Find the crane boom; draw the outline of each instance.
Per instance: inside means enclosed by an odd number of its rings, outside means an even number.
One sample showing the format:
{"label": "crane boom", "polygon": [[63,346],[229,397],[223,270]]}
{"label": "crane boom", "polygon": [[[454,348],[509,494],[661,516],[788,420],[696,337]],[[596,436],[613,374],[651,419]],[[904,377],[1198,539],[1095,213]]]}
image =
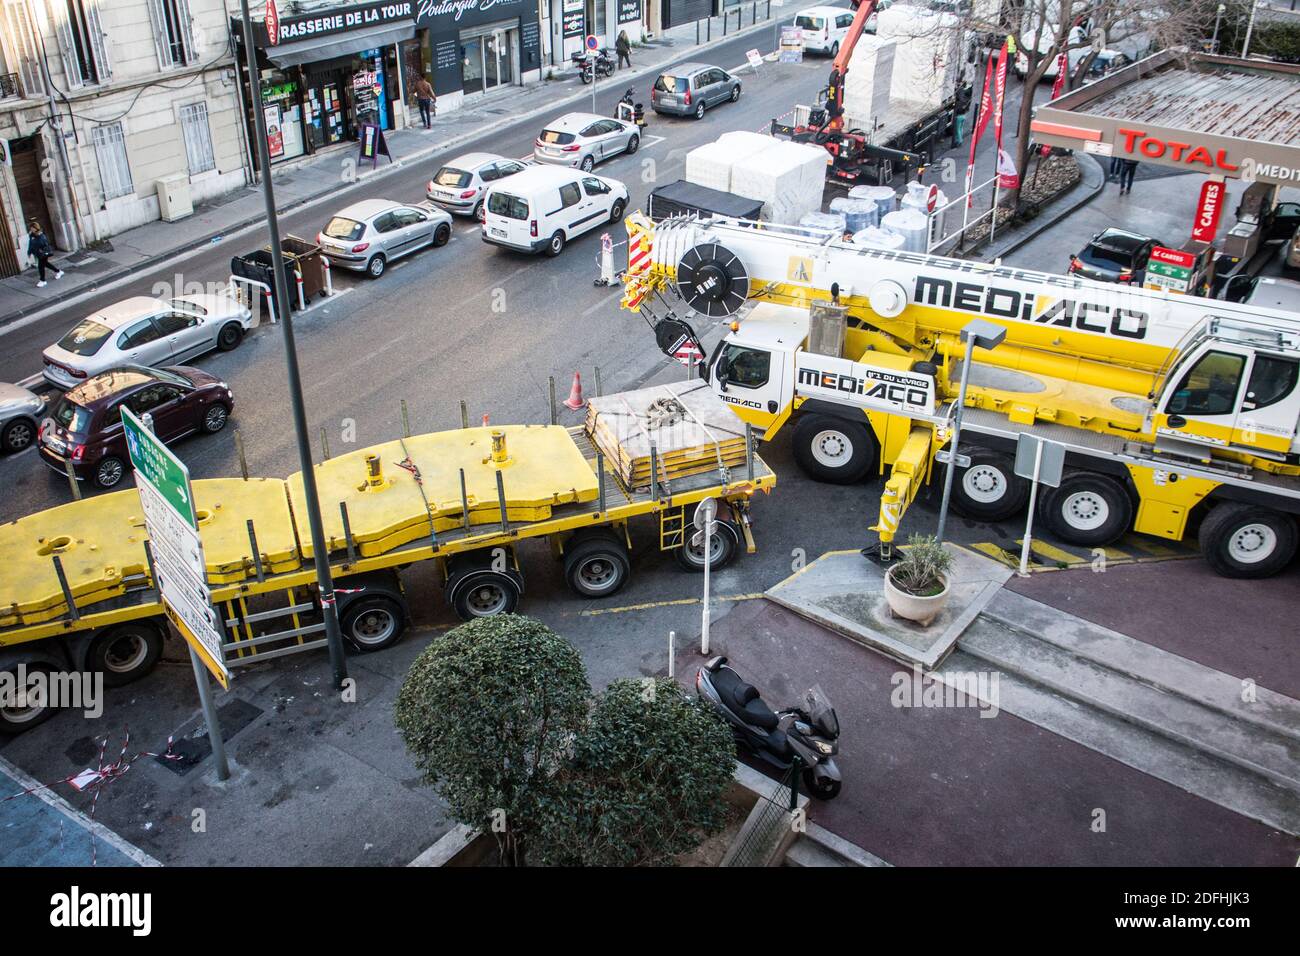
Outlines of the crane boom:
{"label": "crane boom", "polygon": [[844,127],[844,82],[854,50],[864,32],[868,21],[875,11],[877,0],[859,0],[854,18],[834,60],[826,91],[828,122],[824,129],[831,132],[841,132]]}

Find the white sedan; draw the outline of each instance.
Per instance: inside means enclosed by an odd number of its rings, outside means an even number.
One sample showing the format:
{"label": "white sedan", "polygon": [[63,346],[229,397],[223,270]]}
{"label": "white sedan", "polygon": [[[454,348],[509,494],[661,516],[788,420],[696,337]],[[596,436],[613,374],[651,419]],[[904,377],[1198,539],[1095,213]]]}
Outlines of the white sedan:
{"label": "white sedan", "polygon": [[427,185],[426,195],[429,200],[452,214],[469,215],[481,221],[485,194],[490,185],[524,170],[529,165],[525,162],[490,153],[476,152],[460,156],[441,166]]}
{"label": "white sedan", "polygon": [[72,388],[100,373],[125,364],[149,366],[179,365],[212,350],[228,351],[237,347],[252,323],[251,311],[229,296],[200,294],[165,300],[143,296],[130,298],[87,316],[54,345],[43,351],[45,380],[62,389]]}

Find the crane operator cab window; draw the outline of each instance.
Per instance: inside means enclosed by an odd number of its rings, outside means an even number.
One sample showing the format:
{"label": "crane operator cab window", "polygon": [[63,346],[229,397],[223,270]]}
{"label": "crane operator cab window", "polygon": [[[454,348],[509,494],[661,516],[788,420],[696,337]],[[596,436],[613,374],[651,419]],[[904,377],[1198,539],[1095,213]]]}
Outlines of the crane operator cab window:
{"label": "crane operator cab window", "polygon": [[1168,404],[1167,413],[1175,415],[1225,415],[1235,411],[1240,382],[1245,363],[1245,356],[1228,352],[1210,351],[1201,357],[1184,375]]}
{"label": "crane operator cab window", "polygon": [[1255,411],[1277,403],[1288,397],[1295,389],[1300,372],[1300,363],[1290,359],[1256,354],[1246,393],[1242,403],[1242,411]]}
{"label": "crane operator cab window", "polygon": [[733,344],[726,344],[715,367],[716,380],[723,386],[735,385],[745,388],[758,388],[767,384],[770,375],[771,353]]}

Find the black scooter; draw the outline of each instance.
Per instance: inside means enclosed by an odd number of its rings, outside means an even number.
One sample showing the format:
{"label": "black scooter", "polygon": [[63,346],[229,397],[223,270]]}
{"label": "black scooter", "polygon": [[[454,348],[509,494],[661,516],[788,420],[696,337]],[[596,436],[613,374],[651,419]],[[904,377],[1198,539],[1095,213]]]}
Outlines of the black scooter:
{"label": "black scooter", "polygon": [[833,799],[841,790],[842,778],[833,757],[838,750],[839,723],[833,707],[819,686],[806,692],[802,706],[775,712],[763,701],[757,689],[743,680],[728,664],[725,655],[710,659],[696,675],[696,694],[710,705],[730,726],[737,741],[759,757],[781,769],[790,769],[797,755],[802,765],[804,782],[812,796],[825,800]]}
{"label": "black scooter", "polygon": [[583,84],[591,84],[594,78],[613,76],[616,69],[616,62],[608,49],[602,47],[594,58],[590,58],[585,51],[575,51],[571,56],[571,60],[577,68]]}
{"label": "black scooter", "polygon": [[629,88],[616,106],[615,117],[626,122],[630,122],[640,128],[645,128],[646,123],[643,104],[634,101],[634,88]]}

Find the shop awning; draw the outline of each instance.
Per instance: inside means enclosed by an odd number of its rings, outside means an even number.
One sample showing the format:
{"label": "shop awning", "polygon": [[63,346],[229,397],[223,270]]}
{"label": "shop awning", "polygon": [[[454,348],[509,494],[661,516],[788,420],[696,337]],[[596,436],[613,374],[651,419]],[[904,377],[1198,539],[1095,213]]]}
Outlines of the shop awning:
{"label": "shop awning", "polygon": [[265,48],[264,53],[270,62],[281,68],[333,59],[414,39],[415,29],[413,22],[406,24],[377,26],[344,34],[299,41]]}

